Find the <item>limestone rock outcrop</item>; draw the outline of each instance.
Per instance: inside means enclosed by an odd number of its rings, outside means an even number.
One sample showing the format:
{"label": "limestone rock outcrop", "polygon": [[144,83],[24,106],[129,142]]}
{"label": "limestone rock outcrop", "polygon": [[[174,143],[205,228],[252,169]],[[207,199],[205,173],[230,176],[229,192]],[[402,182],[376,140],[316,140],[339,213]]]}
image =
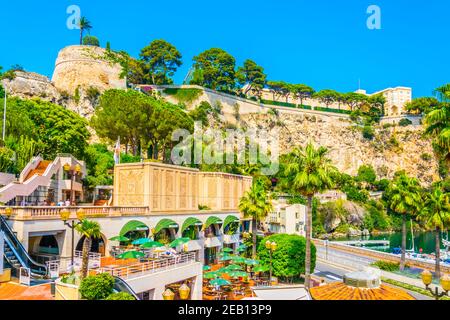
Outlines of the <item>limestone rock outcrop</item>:
{"label": "limestone rock outcrop", "polygon": [[21,71],[14,71],[15,77],[12,79],[3,79],[2,84],[6,89],[8,94],[10,95],[19,97],[25,99],[34,98],[38,98],[55,103],[59,103],[61,99],[61,94],[51,81],[46,77],[37,73]]}

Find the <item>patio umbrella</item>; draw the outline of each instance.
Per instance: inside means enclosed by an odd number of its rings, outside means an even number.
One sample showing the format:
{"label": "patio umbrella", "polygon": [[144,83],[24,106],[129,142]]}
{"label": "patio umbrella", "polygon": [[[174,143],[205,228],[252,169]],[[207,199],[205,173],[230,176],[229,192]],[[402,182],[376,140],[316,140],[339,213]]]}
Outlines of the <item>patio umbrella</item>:
{"label": "patio umbrella", "polygon": [[186,238],[180,238],[176,239],[170,243],[169,247],[173,247],[171,248],[177,247],[186,243],[190,241],[190,238],[184,237]]}
{"label": "patio umbrella", "polygon": [[203,275],[203,277],[206,279],[214,279],[220,277],[221,274],[217,272],[208,272]]}
{"label": "patio umbrella", "polygon": [[141,244],[141,248],[154,248],[163,247],[164,245],[159,242],[155,241],[149,241],[151,242],[147,242],[142,245]]}
{"label": "patio umbrella", "polygon": [[248,277],[248,276],[247,272],[241,271],[230,271],[227,273],[230,277],[234,278],[243,277]]}
{"label": "patio umbrella", "polygon": [[122,242],[126,242],[130,241],[130,239],[124,236],[116,236],[111,238],[108,240],[113,241]]}
{"label": "patio umbrella", "polygon": [[222,249],[222,252],[228,253],[232,253],[234,251],[230,248],[226,247]]}
{"label": "patio umbrella", "polygon": [[228,255],[225,255],[221,257],[220,256],[219,261],[223,262],[221,261],[228,261],[232,260],[232,257]]}
{"label": "patio umbrella", "polygon": [[218,279],[211,280],[209,283],[214,286],[226,286],[231,284],[230,282],[226,280],[221,278],[216,278]]}
{"label": "patio umbrella", "polygon": [[146,238],[141,238],[136,240],[135,240],[131,243],[134,245],[142,245],[146,243],[151,241],[150,239]]}
{"label": "patio umbrella", "polygon": [[235,263],[244,263],[246,259],[242,257],[238,256],[234,256],[230,259]]}
{"label": "patio umbrella", "polygon": [[232,271],[240,271],[244,269],[241,266],[234,264],[227,266],[226,269]]}
{"label": "patio umbrella", "polygon": [[144,253],[137,251],[127,251],[117,256],[117,258],[122,259],[135,259],[144,257],[145,255]]}
{"label": "patio umbrella", "polygon": [[203,271],[207,271],[211,270],[211,267],[207,265],[206,265],[204,266],[203,267]]}
{"label": "patio umbrella", "polygon": [[252,269],[254,273],[255,272],[266,272],[270,269],[267,266],[259,265],[257,266],[256,266]]}
{"label": "patio umbrella", "polygon": [[254,266],[259,264],[259,261],[251,259],[245,259],[244,263],[247,265],[249,265]]}
{"label": "patio umbrella", "polygon": [[215,271],[220,274],[226,273],[230,270],[226,267],[223,267],[217,270]]}
{"label": "patio umbrella", "polygon": [[247,247],[247,246],[243,244],[241,245],[237,248],[238,253],[239,252],[243,252],[246,251]]}

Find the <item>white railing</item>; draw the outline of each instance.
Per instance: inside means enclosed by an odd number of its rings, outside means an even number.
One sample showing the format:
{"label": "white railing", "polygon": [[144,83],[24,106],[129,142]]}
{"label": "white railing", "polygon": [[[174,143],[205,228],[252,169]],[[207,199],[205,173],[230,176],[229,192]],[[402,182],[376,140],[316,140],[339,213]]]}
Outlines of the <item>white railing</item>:
{"label": "white railing", "polygon": [[[82,264],[82,251],[74,251],[74,265],[72,270],[71,257],[66,257],[48,261],[46,263],[49,273],[52,278],[56,277],[62,274],[70,273],[72,271],[80,271]],[[99,268],[101,264],[101,254],[90,252],[89,256],[88,270]]]}
{"label": "white railing", "polygon": [[[82,209],[86,217],[106,217],[111,216],[134,215],[144,215],[149,214],[149,208],[144,206],[138,207],[115,207],[93,206],[63,207],[53,206],[31,206],[27,207],[11,207],[13,211],[11,218],[16,219],[31,219],[35,218],[60,219],[61,210],[68,210],[70,213],[69,219],[76,219],[78,209]],[[0,214],[5,214],[6,207],[0,207]]]}
{"label": "white railing", "polygon": [[185,254],[180,254],[176,256],[142,263],[137,263],[132,265],[120,267],[103,267],[96,269],[96,273],[110,273],[111,275],[120,277],[126,279],[142,276],[144,274],[149,274],[157,272],[168,269],[172,269],[177,267],[181,265],[184,265],[196,262],[196,253],[187,253]]}

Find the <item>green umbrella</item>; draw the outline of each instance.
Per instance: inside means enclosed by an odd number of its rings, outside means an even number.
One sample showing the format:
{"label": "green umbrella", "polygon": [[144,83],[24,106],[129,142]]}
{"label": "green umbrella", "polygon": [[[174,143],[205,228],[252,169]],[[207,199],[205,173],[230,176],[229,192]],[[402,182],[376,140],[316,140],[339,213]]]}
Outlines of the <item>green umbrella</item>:
{"label": "green umbrella", "polygon": [[157,241],[151,241],[147,242],[142,245],[141,244],[141,248],[148,248],[146,249],[150,248],[161,247],[165,246],[161,243]]}
{"label": "green umbrella", "polygon": [[203,267],[203,271],[207,271],[211,270],[211,267],[207,265],[204,265]]}
{"label": "green umbrella", "polygon": [[151,241],[150,239],[146,238],[142,238],[135,240],[131,243],[134,245],[142,245]]}
{"label": "green umbrella", "polygon": [[246,272],[242,271],[230,271],[227,273],[230,277],[234,278],[241,277],[248,277],[248,274]]}
{"label": "green umbrella", "polygon": [[170,243],[169,247],[174,248],[184,244],[190,241],[190,238],[184,237],[186,238],[180,238],[176,239]]}
{"label": "green umbrella", "polygon": [[257,266],[256,266],[252,269],[254,273],[255,272],[266,272],[270,269],[267,266],[259,265]]}
{"label": "green umbrella", "polygon": [[221,278],[216,278],[218,279],[211,280],[209,283],[214,286],[226,286],[231,284],[230,282],[226,280]]}
{"label": "green umbrella", "polygon": [[230,259],[235,263],[245,263],[246,259],[242,257],[238,256],[234,256]]}
{"label": "green umbrella", "polygon": [[223,256],[219,258],[220,259],[218,260],[222,262],[223,261],[229,261],[233,259],[232,256],[226,255]]}
{"label": "green umbrella", "polygon": [[208,272],[203,275],[203,277],[206,279],[214,279],[220,277],[221,274],[217,272]]}
{"label": "green umbrella", "polygon": [[222,249],[222,252],[228,253],[232,253],[234,251],[230,248],[226,247]]}
{"label": "green umbrella", "polygon": [[227,266],[226,269],[232,271],[240,271],[244,269],[241,266],[234,264]]}
{"label": "green umbrella", "polygon": [[122,259],[135,259],[144,257],[145,255],[144,253],[137,251],[127,251],[117,256],[117,258]]}
{"label": "green umbrella", "polygon": [[245,259],[244,263],[247,265],[251,265],[254,266],[259,264],[259,261],[251,259]]}
{"label": "green umbrella", "polygon": [[216,272],[220,274],[226,273],[230,270],[226,267],[221,267],[223,268],[218,269]]}
{"label": "green umbrella", "polygon": [[130,241],[130,239],[124,236],[116,236],[109,239],[111,241],[126,242]]}
{"label": "green umbrella", "polygon": [[237,248],[238,253],[239,252],[243,252],[246,251],[247,247],[247,246],[243,244],[241,245]]}

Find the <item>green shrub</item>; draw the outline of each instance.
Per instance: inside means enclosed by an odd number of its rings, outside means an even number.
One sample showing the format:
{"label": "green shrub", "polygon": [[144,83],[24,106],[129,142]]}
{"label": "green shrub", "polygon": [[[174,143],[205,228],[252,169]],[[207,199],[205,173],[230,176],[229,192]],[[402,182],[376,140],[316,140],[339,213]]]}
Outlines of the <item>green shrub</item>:
{"label": "green shrub", "polygon": [[345,223],[341,224],[335,229],[336,234],[337,233],[347,234],[350,230],[350,225]]}
{"label": "green shrub", "polygon": [[421,156],[421,159],[425,161],[429,161],[433,158],[432,157],[431,155],[427,153],[423,153]]}
{"label": "green shrub", "polygon": [[99,39],[97,37],[89,35],[86,35],[83,39],[83,45],[92,46],[94,46],[99,47],[100,45]]}
{"label": "green shrub", "polygon": [[363,137],[368,140],[372,140],[374,137],[374,131],[372,127],[370,126],[364,126],[362,132]]}
{"label": "green shrub", "polygon": [[405,119],[401,119],[399,122],[399,125],[403,127],[404,127],[408,126],[412,124],[412,121],[408,119],[404,118]]}
{"label": "green shrub", "polygon": [[118,293],[113,293],[108,296],[105,300],[135,300],[135,299],[131,294],[124,292],[116,292]]}
{"label": "green shrub", "polygon": [[[305,256],[306,238],[297,235],[279,234],[274,234],[263,239],[258,247],[258,256],[262,265],[270,266],[270,255],[268,250],[265,246],[266,241],[269,241],[277,243],[277,249],[273,252],[272,257],[273,275],[282,278],[290,278],[299,276],[305,272]],[[316,258],[316,247],[311,242],[311,272],[314,271]]]}
{"label": "green shrub", "polygon": [[188,88],[185,89],[181,88],[165,88],[163,92],[167,95],[175,96],[174,97],[178,102],[183,103],[187,103],[189,104],[193,102],[199,98],[202,93],[202,89]]}
{"label": "green shrub", "polygon": [[341,189],[347,194],[347,199],[351,201],[359,202],[364,203],[368,200],[368,195],[367,191],[361,190],[360,190],[354,186],[346,186]]}
{"label": "green shrub", "polygon": [[391,272],[398,271],[399,269],[399,263],[391,262],[380,260],[372,263],[371,262],[371,266],[377,267],[382,270],[385,271]]}
{"label": "green shrub", "polygon": [[107,273],[104,273],[96,275],[87,277],[82,280],[79,290],[82,298],[89,300],[101,300],[106,298],[113,293],[113,289],[115,280],[114,280],[113,276]]}

